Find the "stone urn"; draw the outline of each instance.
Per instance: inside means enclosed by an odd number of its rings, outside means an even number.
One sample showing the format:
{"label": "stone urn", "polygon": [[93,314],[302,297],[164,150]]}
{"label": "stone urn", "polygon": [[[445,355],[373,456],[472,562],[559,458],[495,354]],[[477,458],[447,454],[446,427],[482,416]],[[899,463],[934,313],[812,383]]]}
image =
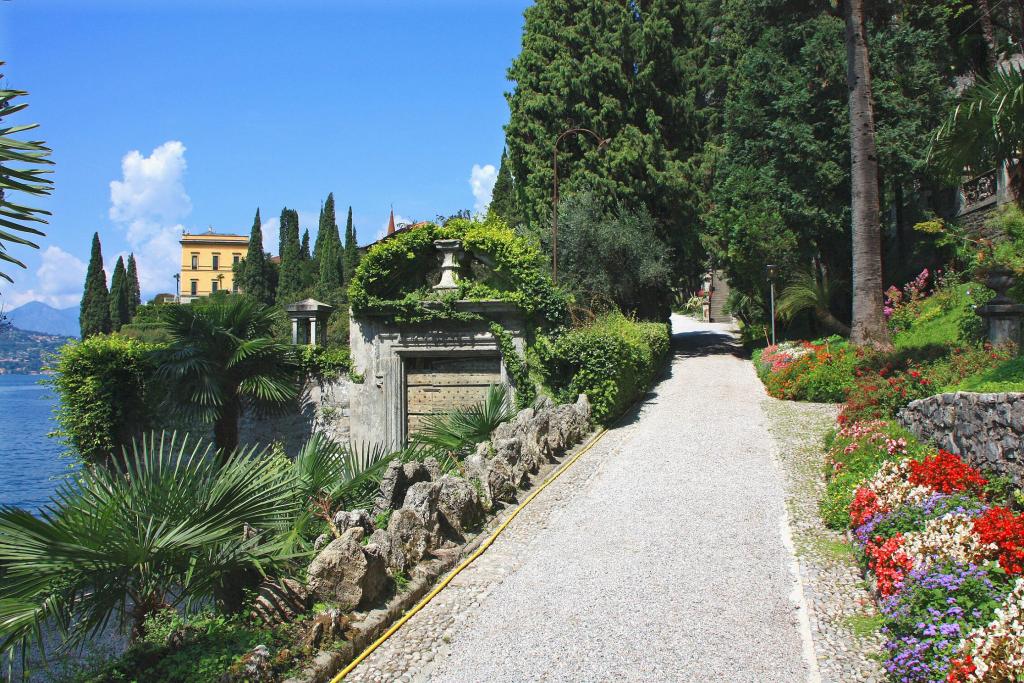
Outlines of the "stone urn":
{"label": "stone urn", "polygon": [[1016,275],[1008,268],[1001,266],[996,266],[987,273],[985,285],[996,292],[996,297],[988,303],[997,305],[1004,304],[1011,304],[1016,303],[1007,295],[1007,291],[1016,283]]}

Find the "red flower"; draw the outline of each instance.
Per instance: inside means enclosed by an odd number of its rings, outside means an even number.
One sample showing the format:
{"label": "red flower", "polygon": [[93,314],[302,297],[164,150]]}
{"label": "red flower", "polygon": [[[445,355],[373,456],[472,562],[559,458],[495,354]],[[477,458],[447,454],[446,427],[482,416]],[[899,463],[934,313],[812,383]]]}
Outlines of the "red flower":
{"label": "red flower", "polygon": [[852,526],[857,527],[862,525],[869,519],[880,511],[877,494],[873,491],[864,487],[860,487],[856,491],[852,502],[849,507],[849,512]]}
{"label": "red flower", "polygon": [[913,560],[902,549],[904,539],[902,534],[898,533],[888,539],[878,536],[868,542],[865,548],[869,567],[875,574],[879,593],[884,597],[891,595],[896,592],[906,573],[913,569]]}
{"label": "red flower", "polygon": [[999,549],[999,564],[1009,575],[1016,575],[1024,573],[1024,518],[1016,516],[1007,508],[998,506],[989,509],[974,520],[974,529],[984,544],[994,543]]}
{"label": "red flower", "polygon": [[965,683],[970,675],[976,673],[976,666],[971,655],[967,654],[963,659],[952,659],[950,672],[947,677],[947,683]]}
{"label": "red flower", "polygon": [[975,469],[966,464],[960,457],[947,451],[940,449],[937,455],[926,458],[922,462],[910,461],[909,465],[911,470],[909,478],[910,483],[917,486],[926,486],[945,494],[949,494],[960,491],[969,490],[979,494],[988,481]]}

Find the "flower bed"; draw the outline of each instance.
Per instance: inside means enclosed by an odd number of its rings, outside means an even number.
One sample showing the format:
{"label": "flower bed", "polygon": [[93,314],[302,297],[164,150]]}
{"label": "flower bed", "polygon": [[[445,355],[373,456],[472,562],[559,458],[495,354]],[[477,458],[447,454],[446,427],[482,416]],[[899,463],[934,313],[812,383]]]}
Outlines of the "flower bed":
{"label": "flower bed", "polygon": [[755,366],[770,395],[780,399],[825,402],[841,402],[853,384],[853,375],[856,356],[839,336],[812,342],[785,342],[754,352]]}
{"label": "flower bed", "polygon": [[1020,681],[1024,673],[1024,518],[1007,508],[1005,490],[953,454],[920,443],[899,428],[882,420],[851,422],[841,427],[831,439],[826,461],[827,493],[822,505],[826,522],[850,528],[864,566],[871,572],[883,615],[888,659],[885,667],[894,681],[970,681],[975,682]]}

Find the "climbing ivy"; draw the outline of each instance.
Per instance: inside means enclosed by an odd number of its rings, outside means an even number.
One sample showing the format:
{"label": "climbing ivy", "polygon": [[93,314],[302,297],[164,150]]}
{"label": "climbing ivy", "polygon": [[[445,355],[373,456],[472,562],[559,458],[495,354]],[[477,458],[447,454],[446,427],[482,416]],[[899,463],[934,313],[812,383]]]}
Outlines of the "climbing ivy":
{"label": "climbing ivy", "polygon": [[[553,285],[543,270],[541,254],[498,218],[482,220],[455,219],[442,226],[430,223],[397,233],[373,246],[361,261],[349,286],[350,301],[354,315],[389,315],[401,324],[435,320],[482,320],[482,315],[457,310],[456,300],[499,300],[516,304],[532,323],[554,328],[565,323],[568,309],[568,296]],[[469,258],[463,265],[463,277],[456,291],[440,294],[433,291],[427,279],[438,267],[434,242],[438,239],[459,239]]]}
{"label": "climbing ivy", "polygon": [[515,389],[515,399],[516,407],[521,410],[532,404],[537,394],[536,386],[531,380],[526,360],[516,350],[512,336],[499,323],[491,323],[490,330],[497,340],[504,363]]}

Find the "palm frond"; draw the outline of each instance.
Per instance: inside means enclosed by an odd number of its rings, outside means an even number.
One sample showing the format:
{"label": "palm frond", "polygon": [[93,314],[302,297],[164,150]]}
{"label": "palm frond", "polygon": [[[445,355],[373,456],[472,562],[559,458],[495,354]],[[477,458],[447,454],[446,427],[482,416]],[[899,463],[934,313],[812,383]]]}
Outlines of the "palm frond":
{"label": "palm frond", "polygon": [[508,399],[507,388],[503,385],[491,385],[483,401],[467,409],[456,409],[443,413],[428,416],[420,430],[413,437],[413,442],[452,453],[460,453],[489,438],[494,429],[502,423],[514,417],[515,412]]}

